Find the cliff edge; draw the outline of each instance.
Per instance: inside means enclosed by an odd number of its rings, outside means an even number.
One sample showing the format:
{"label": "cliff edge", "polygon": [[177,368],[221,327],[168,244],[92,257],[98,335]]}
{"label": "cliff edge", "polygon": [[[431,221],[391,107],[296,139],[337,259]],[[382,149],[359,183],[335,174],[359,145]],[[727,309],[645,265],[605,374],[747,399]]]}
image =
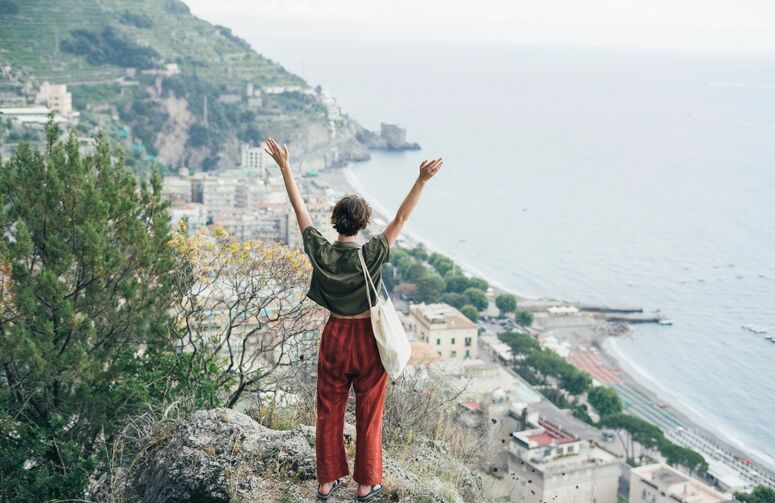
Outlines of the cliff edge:
{"label": "cliff edge", "polygon": [[[308,425],[285,431],[272,430],[261,425],[245,414],[228,409],[199,410],[179,421],[165,433],[160,431],[151,436],[139,457],[117,477],[113,473],[111,488],[106,475],[94,484],[89,499],[93,501],[160,503],[184,502],[219,503],[240,501],[269,502],[316,501],[314,429]],[[432,478],[417,476],[409,466],[386,455],[384,461],[386,491],[377,501],[406,502],[452,502],[474,501],[470,496],[481,492],[481,479],[461,465],[455,465],[461,475],[458,485],[463,495]],[[414,463],[430,463],[438,466],[448,458],[443,448],[431,441],[418,444],[413,451]],[[357,485],[350,479],[337,493],[338,500],[355,500]],[[352,445],[353,427],[346,428],[347,443]]]}

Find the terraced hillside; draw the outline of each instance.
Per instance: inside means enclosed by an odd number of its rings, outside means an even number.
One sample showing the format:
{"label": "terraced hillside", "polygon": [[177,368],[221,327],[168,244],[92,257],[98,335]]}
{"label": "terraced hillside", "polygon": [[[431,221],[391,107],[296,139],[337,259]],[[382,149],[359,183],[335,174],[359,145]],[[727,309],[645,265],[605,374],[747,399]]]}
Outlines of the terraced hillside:
{"label": "terraced hillside", "polygon": [[98,126],[127,142],[138,161],[155,160],[165,165],[209,169],[238,162],[240,145],[257,143],[269,133],[290,143],[308,159],[347,160],[369,156],[365,146],[355,138],[364,131],[346,117],[333,112],[318,90],[311,89],[305,81],[258,53],[224,27],[212,25],[191,15],[187,6],[178,0],[0,0],[0,63],[11,66],[13,78],[31,97],[42,82],[67,83],[73,94],[74,107],[82,113],[78,126],[85,135]]}

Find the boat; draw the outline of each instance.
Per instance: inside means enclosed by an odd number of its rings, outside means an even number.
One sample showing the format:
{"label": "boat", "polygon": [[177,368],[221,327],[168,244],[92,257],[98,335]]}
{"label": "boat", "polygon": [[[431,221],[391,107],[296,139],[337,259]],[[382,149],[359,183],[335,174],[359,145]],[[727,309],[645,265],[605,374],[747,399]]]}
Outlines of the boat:
{"label": "boat", "polygon": [[747,330],[756,334],[766,334],[770,331],[768,328],[762,325],[753,323],[749,323],[741,326],[742,328]]}
{"label": "boat", "polygon": [[665,319],[661,319],[659,322],[660,325],[667,326],[673,325],[673,324],[672,320]]}

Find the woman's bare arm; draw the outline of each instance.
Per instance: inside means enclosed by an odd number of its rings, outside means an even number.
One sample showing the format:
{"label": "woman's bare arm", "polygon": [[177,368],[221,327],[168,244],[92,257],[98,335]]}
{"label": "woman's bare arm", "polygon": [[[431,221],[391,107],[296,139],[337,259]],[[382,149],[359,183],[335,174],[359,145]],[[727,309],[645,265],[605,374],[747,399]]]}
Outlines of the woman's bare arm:
{"label": "woman's bare arm", "polygon": [[286,189],[297,220],[300,231],[302,232],[308,227],[312,225],[312,222],[303,199],[301,196],[290,167],[288,147],[286,145],[280,146],[273,138],[269,138],[265,150],[275,161],[280,168]]}
{"label": "woman's bare arm", "polygon": [[384,234],[391,246],[399,236],[404,225],[418,202],[425,184],[429,180],[436,174],[443,164],[442,158],[431,161],[423,161],[420,166],[420,172],[418,177],[414,184],[400,206],[394,218],[385,228]]}

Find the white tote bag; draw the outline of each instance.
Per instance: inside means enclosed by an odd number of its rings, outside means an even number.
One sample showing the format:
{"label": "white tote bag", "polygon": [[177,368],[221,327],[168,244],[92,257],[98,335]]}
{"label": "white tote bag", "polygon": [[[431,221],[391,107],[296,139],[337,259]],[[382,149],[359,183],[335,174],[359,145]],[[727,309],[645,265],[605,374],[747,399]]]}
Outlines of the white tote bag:
{"label": "white tote bag", "polygon": [[[411,347],[395,308],[384,285],[386,300],[382,299],[374,284],[365,262],[361,248],[358,252],[366,283],[367,296],[370,308],[370,317],[382,364],[391,380],[398,378],[410,359],[411,353]],[[376,303],[372,305],[371,290],[375,291]]]}

